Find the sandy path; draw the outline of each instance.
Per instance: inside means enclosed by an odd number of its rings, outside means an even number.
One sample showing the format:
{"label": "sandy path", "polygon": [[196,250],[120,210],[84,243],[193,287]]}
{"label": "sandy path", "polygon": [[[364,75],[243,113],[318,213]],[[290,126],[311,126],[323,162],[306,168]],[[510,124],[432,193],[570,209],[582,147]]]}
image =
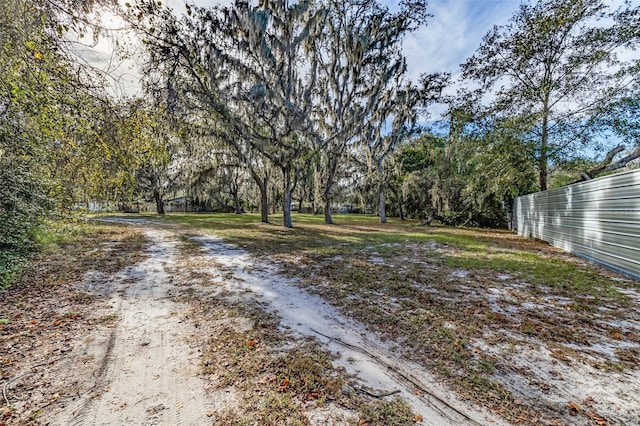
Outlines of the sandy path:
{"label": "sandy path", "polygon": [[[211,425],[207,413],[209,406],[204,387],[205,383],[197,376],[200,366],[197,350],[189,347],[185,339],[194,332],[193,326],[181,321],[179,313],[187,307],[169,300],[173,285],[166,268],[175,264],[177,253],[177,242],[173,234],[146,226],[144,231],[151,244],[146,251],[147,259],[123,271],[113,280],[91,282],[92,290],[111,296],[110,302],[120,320],[109,334],[93,336],[78,350],[99,362],[91,364],[92,371],[88,376],[94,378],[94,384],[80,399],[70,404],[52,420],[50,424],[77,425]],[[69,367],[87,375],[86,367],[79,362]],[[76,360],[81,361],[83,356],[77,356]]]}

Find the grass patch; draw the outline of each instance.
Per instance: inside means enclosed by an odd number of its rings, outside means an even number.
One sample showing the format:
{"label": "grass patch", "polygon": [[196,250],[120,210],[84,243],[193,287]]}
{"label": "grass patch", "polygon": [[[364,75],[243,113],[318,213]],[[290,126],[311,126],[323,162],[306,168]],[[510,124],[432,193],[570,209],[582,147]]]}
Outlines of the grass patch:
{"label": "grass patch", "polygon": [[31,259],[39,253],[49,253],[58,250],[62,247],[91,234],[97,231],[96,226],[88,223],[84,220],[73,219],[69,219],[55,221],[49,220],[34,229],[31,233],[30,238],[29,249],[19,252],[0,251],[0,290],[5,289],[21,275],[28,267]]}
{"label": "grass patch", "polygon": [[28,255],[25,253],[0,252],[0,291],[1,291],[9,287],[20,274],[28,265]]}
{"label": "grass patch", "polygon": [[422,419],[418,416],[414,415],[405,402],[399,399],[395,399],[391,401],[384,401],[378,404],[369,404],[364,406],[364,419],[360,421],[360,425],[369,425],[402,426],[414,424]]}
{"label": "grass patch", "polygon": [[508,252],[492,251],[482,254],[473,251],[461,250],[454,255],[447,258],[447,263],[450,267],[489,271],[493,271],[501,273],[514,274],[524,281],[537,286],[543,286],[554,294],[571,296],[576,295],[588,295],[596,299],[595,305],[600,305],[613,299],[619,303],[627,301],[628,297],[618,290],[619,284],[602,275],[602,271],[593,267],[585,267],[575,262],[547,255],[522,251],[512,251]]}
{"label": "grass patch", "polygon": [[[206,347],[202,361],[204,370],[221,389],[234,389],[241,397],[238,406],[231,406],[214,414],[215,425],[248,425],[257,423],[267,425],[309,425],[308,410],[329,405],[350,407],[354,414],[350,421],[340,420],[340,424],[381,426],[412,424],[414,418],[410,408],[402,401],[371,400],[353,392],[348,392],[350,378],[332,366],[332,356],[320,348],[315,340],[298,341],[278,329],[278,318],[257,308],[249,308],[246,303],[232,302],[223,294],[215,303],[192,300],[194,310],[190,316],[218,325],[211,329],[211,339]],[[237,327],[251,322],[251,327]]]}

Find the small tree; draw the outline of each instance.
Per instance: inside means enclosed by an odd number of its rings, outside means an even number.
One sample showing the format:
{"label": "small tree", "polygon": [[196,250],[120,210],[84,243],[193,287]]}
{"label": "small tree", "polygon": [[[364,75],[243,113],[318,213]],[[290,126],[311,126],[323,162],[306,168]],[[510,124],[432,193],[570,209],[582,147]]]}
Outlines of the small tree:
{"label": "small tree", "polygon": [[384,165],[386,160],[398,145],[409,140],[417,135],[422,129],[417,125],[419,113],[430,103],[438,100],[441,92],[447,81],[448,75],[435,75],[422,76],[422,87],[418,88],[411,84],[402,85],[397,81],[380,101],[377,108],[373,111],[365,129],[362,142],[366,146],[372,170],[376,174],[378,186],[378,210],[381,223],[386,223],[385,191],[386,183]]}

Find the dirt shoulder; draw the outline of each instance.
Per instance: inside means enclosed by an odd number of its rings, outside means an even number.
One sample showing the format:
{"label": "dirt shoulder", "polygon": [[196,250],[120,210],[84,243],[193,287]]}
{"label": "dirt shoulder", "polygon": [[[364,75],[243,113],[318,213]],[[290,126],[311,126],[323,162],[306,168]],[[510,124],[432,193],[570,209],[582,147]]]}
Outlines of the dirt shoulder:
{"label": "dirt shoulder", "polygon": [[[358,236],[359,227],[341,227],[323,242],[329,246],[312,247],[276,254],[284,271],[349,316],[356,319],[397,346],[397,355],[426,367],[464,399],[481,404],[509,421],[520,424],[580,425],[635,424],[640,416],[640,293],[637,284],[623,277],[541,243],[522,239],[509,233],[438,228],[412,231],[394,240],[369,232],[359,241],[343,244],[336,250],[331,240],[341,235]],[[395,227],[396,232],[406,232],[406,227]]]}
{"label": "dirt shoulder", "polygon": [[353,215],[336,216],[337,225],[324,225],[312,215],[296,215],[293,229],[253,222],[254,218],[232,218],[221,215],[182,215],[169,218],[192,229],[209,230],[257,257],[258,263],[277,265],[280,273],[289,276],[299,287],[320,296],[342,314],[359,322],[389,346],[396,359],[408,360],[427,370],[468,403],[481,405],[510,422],[518,424],[571,425],[635,424],[640,416],[640,294],[637,283],[539,242],[527,240],[505,231],[439,227],[420,227],[410,221],[392,221],[384,225],[375,223],[375,218]]}
{"label": "dirt shoulder", "polygon": [[[144,238],[142,232],[132,228],[110,225],[94,227],[92,232],[32,258],[32,267],[25,271],[20,279],[0,295],[0,388],[2,392],[0,415],[0,424],[46,424],[50,412],[78,394],[81,378],[74,375],[74,371],[70,369],[70,354],[76,350],[79,339],[102,333],[104,329],[112,327],[117,319],[114,315],[101,315],[106,303],[101,296],[79,286],[88,271],[98,271],[106,277],[140,261]],[[93,353],[80,355],[89,363],[93,358]]]}

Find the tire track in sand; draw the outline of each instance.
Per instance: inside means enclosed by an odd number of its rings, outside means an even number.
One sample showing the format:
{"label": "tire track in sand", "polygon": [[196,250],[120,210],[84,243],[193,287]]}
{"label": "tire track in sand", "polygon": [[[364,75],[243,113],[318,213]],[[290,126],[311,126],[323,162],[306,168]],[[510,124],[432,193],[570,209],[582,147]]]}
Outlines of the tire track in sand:
{"label": "tire track in sand", "polygon": [[115,328],[105,340],[94,339],[84,351],[103,355],[94,357],[102,360],[93,372],[95,385],[78,400],[67,406],[50,424],[71,425],[117,425],[132,424],[144,426],[159,425],[211,425],[207,415],[210,405],[205,392],[205,383],[198,375],[200,366],[198,350],[189,348],[186,339],[194,329],[181,321],[178,313],[187,307],[169,300],[173,290],[172,279],[165,269],[175,264],[178,253],[176,236],[170,232],[144,226],[145,233],[150,243],[144,254],[148,256],[145,260],[120,272],[112,281],[105,280],[101,285],[109,287],[107,292],[119,318]]}

